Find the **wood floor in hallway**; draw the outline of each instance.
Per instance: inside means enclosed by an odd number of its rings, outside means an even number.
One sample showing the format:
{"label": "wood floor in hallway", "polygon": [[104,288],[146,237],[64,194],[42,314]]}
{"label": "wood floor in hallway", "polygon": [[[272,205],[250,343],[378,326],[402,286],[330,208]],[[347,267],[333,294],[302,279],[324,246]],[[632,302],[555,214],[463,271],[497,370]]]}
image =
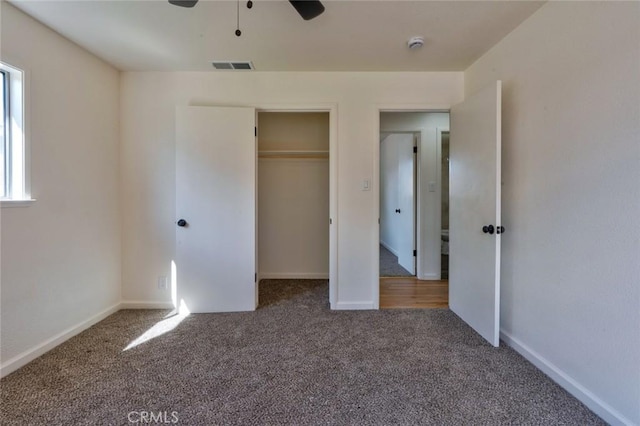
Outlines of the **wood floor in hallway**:
{"label": "wood floor in hallway", "polygon": [[414,277],[390,277],[388,278],[380,278],[380,309],[387,309],[412,308],[448,308],[448,280],[434,281],[425,281],[419,280]]}

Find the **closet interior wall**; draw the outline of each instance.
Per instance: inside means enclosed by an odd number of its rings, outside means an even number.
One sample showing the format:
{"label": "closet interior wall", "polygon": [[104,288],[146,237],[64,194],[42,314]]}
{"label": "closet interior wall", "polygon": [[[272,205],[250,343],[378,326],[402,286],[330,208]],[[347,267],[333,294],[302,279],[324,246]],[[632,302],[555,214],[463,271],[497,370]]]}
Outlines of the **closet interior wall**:
{"label": "closet interior wall", "polygon": [[328,279],[329,275],[329,113],[317,112],[258,112],[258,259],[260,279],[279,278],[305,279],[318,278]]}

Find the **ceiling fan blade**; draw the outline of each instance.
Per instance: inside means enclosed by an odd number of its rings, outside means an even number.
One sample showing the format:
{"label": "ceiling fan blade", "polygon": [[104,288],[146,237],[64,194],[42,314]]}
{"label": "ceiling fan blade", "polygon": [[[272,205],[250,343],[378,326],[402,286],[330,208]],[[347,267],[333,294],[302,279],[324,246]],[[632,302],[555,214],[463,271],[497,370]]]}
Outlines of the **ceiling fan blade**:
{"label": "ceiling fan blade", "polygon": [[324,12],[325,8],[319,0],[289,0],[290,2],[304,20],[310,20],[318,16]]}
{"label": "ceiling fan blade", "polygon": [[194,7],[198,1],[199,0],[168,0],[170,4],[183,7],[190,8]]}

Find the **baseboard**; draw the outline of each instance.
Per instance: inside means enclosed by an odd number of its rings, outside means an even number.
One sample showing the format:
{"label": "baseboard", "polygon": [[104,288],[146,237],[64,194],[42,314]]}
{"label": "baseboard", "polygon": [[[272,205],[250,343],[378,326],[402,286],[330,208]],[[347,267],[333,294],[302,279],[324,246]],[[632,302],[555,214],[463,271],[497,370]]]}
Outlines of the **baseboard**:
{"label": "baseboard", "polygon": [[440,280],[440,274],[429,273],[427,274],[422,274],[417,278],[420,280]]}
{"label": "baseboard", "polygon": [[174,306],[172,302],[160,301],[155,301],[151,302],[145,301],[122,301],[120,305],[120,309],[174,309]]}
{"label": "baseboard", "polygon": [[334,310],[371,310],[375,309],[374,302],[337,302]]}
{"label": "baseboard", "polygon": [[74,326],[69,328],[38,345],[16,356],[4,363],[0,367],[0,377],[4,377],[37,358],[64,342],[99,322],[107,317],[120,310],[120,302],[110,307],[84,321]]}
{"label": "baseboard", "polygon": [[258,274],[260,279],[329,279],[329,273],[276,273],[262,272]]}
{"label": "baseboard", "polygon": [[602,400],[574,379],[531,348],[517,339],[505,332],[501,330],[500,337],[504,342],[515,350],[559,385],[579,400],[595,413],[608,423],[612,425],[633,425],[633,422]]}
{"label": "baseboard", "polygon": [[381,240],[380,239],[380,244],[392,253],[397,257],[398,257],[398,252],[389,245],[383,241]]}

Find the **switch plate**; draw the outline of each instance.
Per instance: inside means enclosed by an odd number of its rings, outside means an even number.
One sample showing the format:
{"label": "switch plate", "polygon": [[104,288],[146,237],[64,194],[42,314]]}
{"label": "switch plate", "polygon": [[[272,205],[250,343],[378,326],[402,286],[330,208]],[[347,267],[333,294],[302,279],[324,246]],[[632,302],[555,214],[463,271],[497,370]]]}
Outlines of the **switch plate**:
{"label": "switch plate", "polygon": [[157,281],[157,285],[159,290],[166,290],[168,287],[168,281],[167,276],[159,276]]}
{"label": "switch plate", "polygon": [[371,188],[371,184],[369,179],[364,179],[362,185],[362,191],[369,191]]}
{"label": "switch plate", "polygon": [[431,192],[436,192],[436,182],[431,181],[429,182],[428,183],[428,191]]}

